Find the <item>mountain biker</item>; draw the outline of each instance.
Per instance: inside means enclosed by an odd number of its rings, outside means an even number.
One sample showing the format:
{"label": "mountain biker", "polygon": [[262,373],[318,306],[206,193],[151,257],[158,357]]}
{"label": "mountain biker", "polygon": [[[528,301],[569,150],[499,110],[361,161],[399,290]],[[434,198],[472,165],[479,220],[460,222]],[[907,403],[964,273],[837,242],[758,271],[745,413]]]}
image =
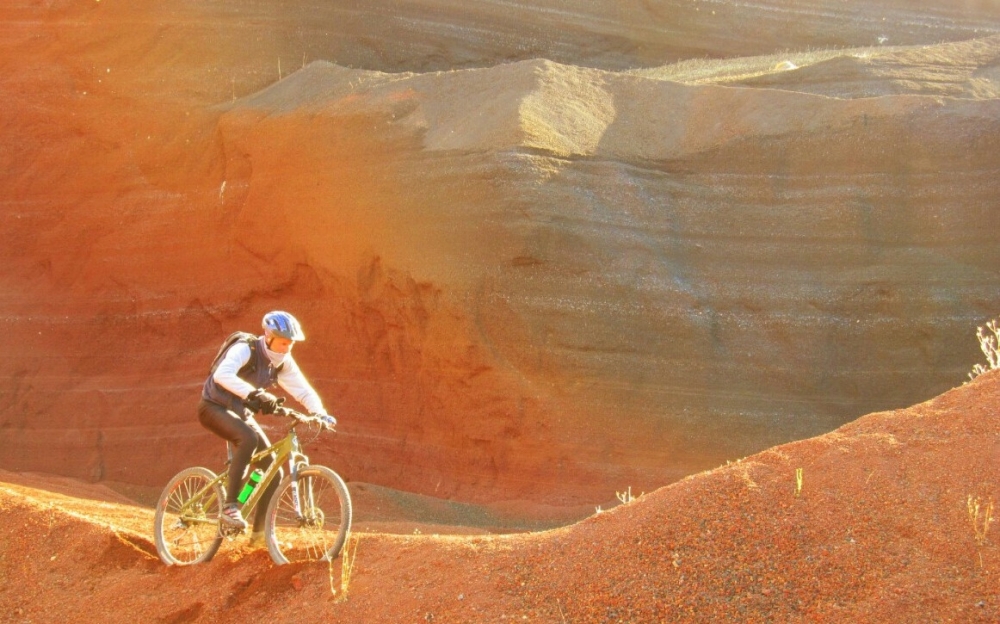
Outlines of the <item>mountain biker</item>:
{"label": "mountain biker", "polygon": [[[233,445],[232,460],[229,466],[226,501],[220,521],[227,527],[239,530],[246,530],[247,524],[241,513],[237,498],[243,477],[253,454],[270,446],[269,440],[254,418],[256,412],[273,414],[281,402],[269,389],[276,383],[312,414],[321,416],[332,426],[336,420],[327,414],[321,399],[306,379],[290,353],[295,342],[306,340],[298,321],[286,311],[271,311],[264,315],[262,322],[263,334],[254,340],[251,334],[248,341],[236,341],[226,351],[217,367],[205,382],[198,408],[198,417],[204,427]],[[261,541],[267,504],[257,505],[253,523],[252,541]],[[267,502],[281,479],[273,479],[265,491],[262,500]],[[272,460],[268,457],[260,462],[260,468],[266,470]]]}

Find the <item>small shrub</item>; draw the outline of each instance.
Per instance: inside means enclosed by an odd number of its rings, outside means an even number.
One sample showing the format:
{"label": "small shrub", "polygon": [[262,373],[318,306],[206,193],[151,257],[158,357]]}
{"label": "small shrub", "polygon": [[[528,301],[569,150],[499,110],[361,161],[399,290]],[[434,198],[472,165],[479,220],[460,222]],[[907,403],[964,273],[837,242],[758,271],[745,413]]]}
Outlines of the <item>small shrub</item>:
{"label": "small shrub", "polygon": [[[631,491],[631,487],[629,486],[626,491],[620,492],[616,492],[616,496],[622,504],[627,504],[639,498],[633,496]],[[642,494],[639,495],[642,496]]]}
{"label": "small shrub", "polygon": [[[337,601],[342,602],[347,600],[349,588],[354,567],[358,544],[360,540],[360,536],[350,535],[347,540],[341,553],[341,562],[342,566],[340,584],[340,591]],[[332,560],[328,561],[329,567],[331,594],[337,595],[337,591],[334,585]]]}
{"label": "small shrub", "polygon": [[974,379],[978,376],[990,370],[994,370],[1000,368],[1000,352],[998,352],[998,346],[1000,346],[1000,327],[998,327],[998,320],[992,320],[983,327],[977,327],[977,337],[979,341],[981,349],[986,356],[989,367],[987,367],[982,364],[976,364],[968,375],[970,380]]}
{"label": "small shrub", "polygon": [[993,520],[992,514],[993,510],[993,499],[983,502],[977,497],[969,495],[967,499],[967,506],[969,518],[972,525],[977,543],[981,545],[985,542],[989,528]]}

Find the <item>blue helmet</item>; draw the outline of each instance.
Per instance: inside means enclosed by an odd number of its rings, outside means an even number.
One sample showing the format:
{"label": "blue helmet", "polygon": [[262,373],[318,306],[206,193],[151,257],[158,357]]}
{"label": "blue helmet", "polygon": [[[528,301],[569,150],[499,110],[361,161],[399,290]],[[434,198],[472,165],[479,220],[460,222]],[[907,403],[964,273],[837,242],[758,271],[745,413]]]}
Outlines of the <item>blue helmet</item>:
{"label": "blue helmet", "polygon": [[266,336],[276,336],[295,341],[305,341],[305,336],[297,319],[289,313],[282,311],[273,311],[268,313],[263,317],[262,326]]}

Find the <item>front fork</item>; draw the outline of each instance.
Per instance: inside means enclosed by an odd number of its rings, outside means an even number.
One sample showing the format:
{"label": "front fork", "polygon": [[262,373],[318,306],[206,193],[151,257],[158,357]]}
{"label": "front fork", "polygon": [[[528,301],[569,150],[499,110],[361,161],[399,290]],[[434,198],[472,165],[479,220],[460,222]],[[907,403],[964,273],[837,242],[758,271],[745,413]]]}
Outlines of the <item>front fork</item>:
{"label": "front fork", "polygon": [[291,481],[292,496],[296,517],[301,521],[304,517],[302,502],[299,486],[299,472],[300,468],[309,466],[308,457],[297,451],[293,451],[289,458],[289,466]]}

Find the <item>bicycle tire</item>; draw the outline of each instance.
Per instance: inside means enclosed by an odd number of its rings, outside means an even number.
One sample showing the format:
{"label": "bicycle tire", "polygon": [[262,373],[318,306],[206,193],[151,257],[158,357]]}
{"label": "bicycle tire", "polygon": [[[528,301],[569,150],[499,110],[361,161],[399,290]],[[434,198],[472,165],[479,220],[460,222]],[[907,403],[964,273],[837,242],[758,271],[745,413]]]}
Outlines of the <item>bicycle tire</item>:
{"label": "bicycle tire", "polygon": [[304,516],[299,518],[295,510],[291,475],[287,475],[281,482],[268,505],[265,526],[265,539],[271,559],[278,565],[300,562],[331,561],[339,555],[349,534],[352,517],[352,506],[349,493],[345,483],[334,471],[324,466],[301,466],[298,475],[298,488]]}
{"label": "bicycle tire", "polygon": [[[225,496],[221,483],[213,483],[217,476],[207,468],[194,467],[183,470],[173,477],[164,489],[157,503],[154,522],[154,535],[158,555],[165,564],[182,566],[206,562],[212,559],[218,550],[223,539],[219,531],[219,521]],[[211,484],[211,488],[200,501],[194,500],[195,495]],[[183,507],[190,507],[182,516],[179,512]]]}

